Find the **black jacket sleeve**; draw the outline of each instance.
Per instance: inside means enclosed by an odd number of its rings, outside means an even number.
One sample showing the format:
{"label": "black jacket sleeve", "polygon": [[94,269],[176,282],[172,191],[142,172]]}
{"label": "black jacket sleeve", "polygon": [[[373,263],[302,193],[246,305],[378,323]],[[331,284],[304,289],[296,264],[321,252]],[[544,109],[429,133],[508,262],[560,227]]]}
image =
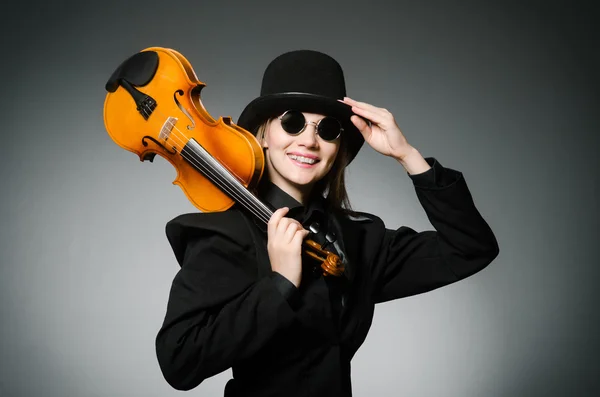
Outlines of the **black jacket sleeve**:
{"label": "black jacket sleeve", "polygon": [[294,312],[281,291],[281,278],[273,272],[259,280],[254,246],[239,212],[226,211],[219,213],[182,215],[167,224],[166,233],[181,267],[173,280],[164,322],[156,338],[156,352],[161,371],[169,384],[177,390],[188,390],[194,388],[205,379],[221,372],[250,357],[269,341],[278,330],[289,326],[294,317]]}
{"label": "black jacket sleeve", "polygon": [[485,268],[499,253],[497,241],[489,226],[477,210],[462,173],[442,166],[435,158],[426,158],[432,168],[424,173],[411,176],[419,200],[435,230],[417,233],[414,229],[403,226],[396,230],[385,229],[382,240],[372,268],[374,302],[382,302],[426,292],[465,278]]}

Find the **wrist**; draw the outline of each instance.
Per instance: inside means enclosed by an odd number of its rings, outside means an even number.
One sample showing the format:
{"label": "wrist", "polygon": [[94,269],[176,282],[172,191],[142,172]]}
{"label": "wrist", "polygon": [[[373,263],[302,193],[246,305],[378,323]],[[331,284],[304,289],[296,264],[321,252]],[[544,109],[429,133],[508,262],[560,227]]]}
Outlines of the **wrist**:
{"label": "wrist", "polygon": [[401,157],[394,157],[405,169],[410,175],[419,174],[425,172],[431,168],[431,167],[417,149],[413,147],[411,147],[406,154]]}

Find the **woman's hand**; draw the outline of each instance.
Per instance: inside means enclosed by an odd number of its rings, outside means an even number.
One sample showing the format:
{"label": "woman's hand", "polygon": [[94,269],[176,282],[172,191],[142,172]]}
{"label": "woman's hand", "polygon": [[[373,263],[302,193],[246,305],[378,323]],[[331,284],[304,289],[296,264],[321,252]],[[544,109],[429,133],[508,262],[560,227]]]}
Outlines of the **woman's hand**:
{"label": "woman's hand", "polygon": [[279,209],[273,213],[268,223],[268,235],[267,248],[271,264],[272,270],[279,273],[285,277],[297,287],[300,285],[302,272],[302,261],[301,257],[303,240],[308,235],[309,231],[304,229],[302,225],[297,221],[293,219],[284,217],[288,212],[290,208],[285,207]]}
{"label": "woman's hand", "polygon": [[[351,106],[353,112],[362,117],[352,116],[351,120],[364,137],[365,141],[375,150],[384,155],[392,157],[401,162],[412,153],[414,148],[409,144],[399,128],[392,114],[387,110],[383,108],[379,108],[363,102],[359,102],[347,97],[339,101]],[[371,122],[370,126],[361,117],[365,118]]]}

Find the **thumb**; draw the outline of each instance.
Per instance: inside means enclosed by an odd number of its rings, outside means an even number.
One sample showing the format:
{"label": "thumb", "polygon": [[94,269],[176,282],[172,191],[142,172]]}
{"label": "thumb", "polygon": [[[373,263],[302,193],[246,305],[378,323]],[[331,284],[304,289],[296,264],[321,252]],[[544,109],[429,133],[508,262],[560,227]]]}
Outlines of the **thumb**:
{"label": "thumb", "polygon": [[370,136],[372,132],[370,124],[366,120],[361,117],[354,115],[350,117],[352,122],[361,133],[364,137],[366,139]]}

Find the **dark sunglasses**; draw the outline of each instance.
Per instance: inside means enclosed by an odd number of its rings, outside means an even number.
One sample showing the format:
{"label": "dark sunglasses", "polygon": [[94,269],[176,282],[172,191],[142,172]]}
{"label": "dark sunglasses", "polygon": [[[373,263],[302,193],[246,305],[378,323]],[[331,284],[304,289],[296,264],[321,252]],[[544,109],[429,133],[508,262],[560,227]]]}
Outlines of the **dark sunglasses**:
{"label": "dark sunglasses", "polygon": [[335,141],[338,137],[339,138],[343,130],[343,129],[339,121],[333,117],[327,116],[317,122],[307,122],[303,113],[295,110],[288,110],[277,118],[281,121],[282,128],[290,135],[297,135],[304,131],[307,125],[310,124],[315,125],[317,133],[322,140],[329,142]]}

